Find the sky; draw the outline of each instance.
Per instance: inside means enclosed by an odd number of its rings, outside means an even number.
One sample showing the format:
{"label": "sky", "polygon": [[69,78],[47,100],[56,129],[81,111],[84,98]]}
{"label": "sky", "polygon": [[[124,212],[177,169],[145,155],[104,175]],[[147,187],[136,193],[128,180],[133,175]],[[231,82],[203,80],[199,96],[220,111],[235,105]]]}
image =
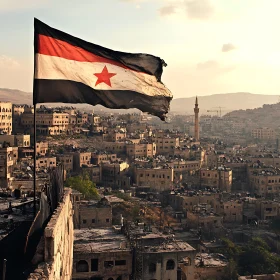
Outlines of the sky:
{"label": "sky", "polygon": [[9,88],[32,92],[33,79],[33,21],[35,17],[53,27],[99,45],[119,51],[148,53],[161,57],[167,64],[162,77],[162,81],[172,92],[175,98],[234,92],[248,92],[260,94],[279,94],[280,84],[279,72],[280,68],[280,39],[278,28],[280,24],[280,0],[274,0],[0,0],[0,32],[1,36],[0,53],[0,88]]}

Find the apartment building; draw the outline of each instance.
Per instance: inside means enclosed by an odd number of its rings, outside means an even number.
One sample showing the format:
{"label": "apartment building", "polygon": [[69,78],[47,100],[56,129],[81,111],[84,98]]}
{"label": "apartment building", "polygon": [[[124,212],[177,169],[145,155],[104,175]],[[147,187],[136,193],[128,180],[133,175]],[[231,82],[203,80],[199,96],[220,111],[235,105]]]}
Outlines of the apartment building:
{"label": "apartment building", "polygon": [[8,135],[12,134],[12,103],[8,102],[1,102],[0,100],[0,133],[8,134]]}
{"label": "apartment building", "polygon": [[264,140],[268,140],[275,139],[275,133],[274,129],[266,127],[262,128],[256,128],[251,130],[251,136],[254,138]]}
{"label": "apartment building", "polygon": [[91,153],[91,160],[93,164],[98,165],[102,163],[103,162],[115,162],[117,159],[117,155],[115,154],[108,153],[104,153],[100,152],[96,153],[92,152],[94,153]]}
{"label": "apartment building", "polygon": [[156,144],[154,143],[130,143],[126,145],[126,152],[127,156],[128,156],[133,159],[133,158],[142,157],[154,157],[156,154]]}
{"label": "apartment building", "polygon": [[224,201],[219,199],[214,201],[214,212],[222,216],[223,216],[223,221],[227,223],[241,223],[243,220],[243,202],[239,200],[234,200]]}
{"label": "apartment building", "polygon": [[153,141],[156,145],[156,154],[158,155],[162,154],[164,155],[168,154],[169,155],[173,155],[175,147],[179,146],[179,137],[160,136],[157,135],[152,138]]}
{"label": "apartment building", "polygon": [[36,170],[40,170],[45,169],[52,168],[56,167],[56,157],[42,157],[36,160]]}
{"label": "apartment building", "polygon": [[15,146],[20,147],[29,147],[31,143],[30,142],[30,135],[12,135],[2,134],[4,135],[0,135],[0,144],[2,144],[6,143],[10,146],[15,147]]}
{"label": "apartment building", "polygon": [[4,148],[0,148],[0,187],[5,188],[9,187],[12,180],[12,174],[13,168],[17,160],[18,154],[18,148],[16,147],[8,147]]}
{"label": "apartment building", "polygon": [[63,164],[65,170],[69,172],[72,172],[73,170],[73,154],[59,154],[55,157],[57,158],[57,162],[59,162]]}
{"label": "apartment building", "polygon": [[152,189],[156,190],[157,191],[162,191],[169,190],[173,188],[174,174],[174,169],[169,167],[168,168],[158,167],[154,168],[150,168],[136,167],[134,171],[135,182],[137,186],[148,186]]}
{"label": "apartment building", "polygon": [[200,177],[201,185],[210,187],[217,188],[223,191],[230,192],[232,187],[232,171],[230,168],[218,167],[218,169],[201,169],[200,172]]}

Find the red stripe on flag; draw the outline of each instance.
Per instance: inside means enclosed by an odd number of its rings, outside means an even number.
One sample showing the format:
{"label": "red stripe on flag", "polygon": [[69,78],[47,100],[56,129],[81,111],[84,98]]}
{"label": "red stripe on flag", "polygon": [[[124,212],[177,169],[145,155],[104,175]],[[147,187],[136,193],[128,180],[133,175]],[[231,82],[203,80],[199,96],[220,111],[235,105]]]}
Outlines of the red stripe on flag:
{"label": "red stripe on flag", "polygon": [[64,41],[40,34],[38,37],[38,53],[45,55],[54,56],[64,58],[69,60],[73,60],[81,62],[100,62],[112,64],[126,69],[130,69],[122,64],[116,61],[105,58],[94,54],[79,47],[70,44]]}

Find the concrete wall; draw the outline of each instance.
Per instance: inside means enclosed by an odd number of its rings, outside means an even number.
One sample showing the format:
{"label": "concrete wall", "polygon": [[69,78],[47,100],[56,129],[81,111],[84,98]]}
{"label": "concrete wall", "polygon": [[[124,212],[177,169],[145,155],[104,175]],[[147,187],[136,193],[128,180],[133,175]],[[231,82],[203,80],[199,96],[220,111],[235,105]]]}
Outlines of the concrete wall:
{"label": "concrete wall", "polygon": [[73,223],[73,210],[71,198],[71,189],[65,189],[65,192],[63,200],[57,208],[45,229],[43,238],[44,240],[44,245],[43,254],[38,248],[34,259],[39,259],[42,257],[44,261],[38,264],[38,268],[34,272],[30,274],[28,280],[40,279],[57,280],[70,280],[72,275],[73,253],[73,240],[74,236]]}

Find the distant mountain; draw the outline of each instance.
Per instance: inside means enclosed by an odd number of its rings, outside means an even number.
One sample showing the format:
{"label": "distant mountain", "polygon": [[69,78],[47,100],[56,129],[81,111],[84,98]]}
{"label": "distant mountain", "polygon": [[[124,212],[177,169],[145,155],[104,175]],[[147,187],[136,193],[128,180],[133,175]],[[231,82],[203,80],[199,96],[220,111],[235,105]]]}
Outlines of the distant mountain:
{"label": "distant mountain", "polygon": [[[198,96],[198,101],[201,114],[206,114],[208,110],[221,110],[216,107],[221,107],[222,114],[228,113],[228,112],[241,109],[252,109],[260,107],[264,104],[273,104],[278,102],[279,96],[275,95],[264,95],[241,92],[233,93],[217,94],[205,96]],[[0,101],[9,101],[16,104],[32,104],[32,93],[22,91],[14,89],[8,89],[0,88]],[[174,112],[186,114],[193,114],[194,103],[195,101],[195,95],[194,97],[173,99],[171,103],[171,112]],[[73,106],[89,110],[93,110],[92,106],[85,104],[73,104]],[[95,110],[109,111],[110,109],[105,108],[99,105],[94,107]],[[126,110],[117,110],[123,113],[128,111]],[[216,115],[216,112],[212,112],[212,114]],[[59,103],[57,106],[64,105]],[[135,110],[129,110],[130,113]]]}
{"label": "distant mountain", "polygon": [[[198,100],[200,111],[203,114],[207,113],[207,110],[221,110],[216,107],[221,107],[222,114],[235,110],[244,109],[252,109],[260,107],[264,104],[273,104],[278,102],[279,95],[264,95],[241,92],[237,93],[233,93],[217,94],[206,96],[198,96]],[[193,113],[193,111],[195,100],[195,96],[188,98],[182,98],[174,99],[171,104],[171,112],[175,112],[191,114]],[[216,114],[216,112],[212,112],[212,114]]]}

